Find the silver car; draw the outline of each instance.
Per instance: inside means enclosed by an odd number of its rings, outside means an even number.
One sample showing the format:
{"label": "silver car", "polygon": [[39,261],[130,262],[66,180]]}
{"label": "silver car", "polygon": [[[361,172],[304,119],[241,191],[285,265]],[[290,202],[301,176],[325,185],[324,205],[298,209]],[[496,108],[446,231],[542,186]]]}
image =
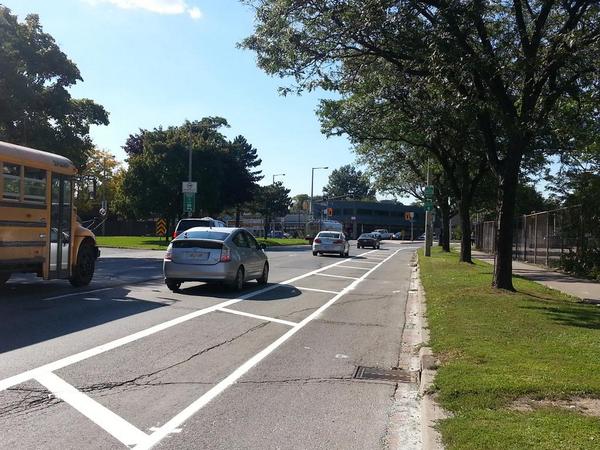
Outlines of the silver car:
{"label": "silver car", "polygon": [[196,227],[185,231],[169,244],[163,262],[163,269],[165,281],[168,288],[174,292],[179,290],[182,282],[191,281],[216,282],[224,282],[236,290],[241,290],[245,281],[255,279],[261,284],[267,284],[269,272],[268,259],[264,251],[264,244],[259,244],[251,233],[244,229],[238,228],[218,228]]}
{"label": "silver car", "polygon": [[320,231],[313,241],[312,248],[313,255],[316,256],[319,254],[330,253],[338,254],[341,256],[349,256],[349,251],[350,247],[349,243],[346,239],[344,233],[332,231]]}

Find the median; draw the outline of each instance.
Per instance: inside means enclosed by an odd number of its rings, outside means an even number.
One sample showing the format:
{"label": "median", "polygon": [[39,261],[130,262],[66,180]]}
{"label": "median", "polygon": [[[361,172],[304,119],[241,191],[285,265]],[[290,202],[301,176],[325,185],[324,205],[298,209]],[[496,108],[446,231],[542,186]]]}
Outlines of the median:
{"label": "median", "polygon": [[[165,250],[169,243],[164,238],[156,237],[122,236],[96,236],[97,244],[100,247],[122,248],[131,249],[161,250]],[[307,241],[303,239],[296,239],[256,238],[259,243],[264,244],[268,247],[292,246],[307,245]]]}
{"label": "median", "polygon": [[431,335],[430,344],[441,363],[432,389],[441,405],[451,416],[438,424],[445,446],[450,449],[513,448],[555,449],[560,448],[600,448],[600,377],[598,371],[600,360],[600,307],[582,303],[578,300],[519,277],[514,277],[515,293],[500,291],[491,287],[492,266],[477,260],[474,265],[459,263],[456,252],[448,254],[434,247],[431,258],[419,257],[422,282],[425,289]]}

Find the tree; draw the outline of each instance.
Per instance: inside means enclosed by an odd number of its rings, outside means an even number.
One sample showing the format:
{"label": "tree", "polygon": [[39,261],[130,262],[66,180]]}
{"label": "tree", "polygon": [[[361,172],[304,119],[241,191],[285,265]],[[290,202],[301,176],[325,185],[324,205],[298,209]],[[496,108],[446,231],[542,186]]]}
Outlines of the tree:
{"label": "tree", "polygon": [[298,194],[292,198],[292,202],[291,211],[295,213],[299,213],[308,211],[308,209],[310,198],[309,194]]}
{"label": "tree", "polygon": [[258,187],[258,182],[263,178],[262,171],[256,169],[263,162],[258,156],[257,151],[244,137],[240,135],[233,140],[230,145],[230,153],[236,164],[231,167],[232,171],[226,185],[227,191],[227,203],[231,203],[235,206],[236,218],[236,227],[240,226],[241,209],[243,204],[252,200]]}
{"label": "tree", "polygon": [[67,89],[83,79],[77,67],[60,49],[52,36],[44,32],[37,15],[28,15],[23,23],[19,23],[16,16],[11,14],[9,9],[0,4],[0,140],[28,146],[65,156],[72,160],[77,167],[83,167],[94,148],[89,133],[90,125],[108,125],[108,114],[103,107],[88,99],[73,99]]}
{"label": "tree", "polygon": [[558,121],[567,103],[582,97],[598,95],[600,85],[597,64],[599,58],[600,6],[596,0],[533,0],[454,2],[443,0],[410,0],[402,2],[383,0],[327,0],[316,2],[297,0],[259,0],[249,2],[255,6],[257,22],[254,34],[243,42],[244,47],[257,51],[259,66],[269,73],[295,78],[297,90],[322,88],[336,91],[362,79],[361,66],[376,73],[378,63],[384,62],[396,68],[396,84],[399,89],[425,84],[436,87],[435,96],[457,110],[472,109],[488,163],[498,180],[498,220],[497,253],[493,283],[496,287],[512,290],[512,230],[517,186],[522,167],[537,156],[555,130],[547,125]]}
{"label": "tree", "polygon": [[76,197],[75,204],[78,209],[78,213],[82,216],[94,214],[94,209],[98,209],[101,201],[106,200],[110,205],[114,199],[115,191],[115,186],[113,178],[120,168],[120,164],[112,153],[95,148],[92,151],[85,166],[80,170],[78,180],[76,184]]}
{"label": "tree", "polygon": [[358,170],[353,166],[349,164],[332,171],[329,177],[328,183],[323,189],[324,195],[328,197],[345,197],[354,200],[375,200],[375,192],[369,179],[362,171]]}
{"label": "tree", "polygon": [[219,117],[207,117],[195,122],[185,122],[182,126],[164,129],[160,127],[153,130],[140,130],[137,134],[129,136],[124,148],[128,155],[128,169],[124,177],[119,203],[121,209],[136,218],[165,217],[170,220],[180,216],[182,209],[183,197],[180,184],[188,179],[188,156],[190,148],[192,152],[192,177],[198,184],[196,211],[205,214],[216,214],[229,207],[233,207],[251,199],[254,194],[255,179],[260,176],[258,172],[249,170],[257,162],[255,152],[251,145],[239,138],[232,142],[228,141],[220,131],[222,127],[228,126],[227,121]]}
{"label": "tree", "polygon": [[255,199],[251,205],[253,211],[262,215],[264,220],[265,237],[269,232],[273,218],[284,216],[287,214],[292,203],[292,201],[289,195],[290,190],[284,187],[282,182],[276,182],[276,183],[264,186],[260,186]]}

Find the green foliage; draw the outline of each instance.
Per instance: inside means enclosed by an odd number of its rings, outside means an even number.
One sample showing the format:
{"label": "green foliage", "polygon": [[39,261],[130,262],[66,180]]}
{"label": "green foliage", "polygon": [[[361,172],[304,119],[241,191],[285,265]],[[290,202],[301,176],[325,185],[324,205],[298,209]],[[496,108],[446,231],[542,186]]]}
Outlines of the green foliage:
{"label": "green foliage", "polygon": [[293,197],[292,202],[291,211],[295,213],[307,212],[309,207],[309,202],[310,196],[307,194],[299,194]]}
{"label": "green foliage", "polygon": [[432,348],[442,362],[434,383],[441,405],[453,413],[452,417],[441,422],[440,427],[446,448],[488,448],[517,449],[596,448],[600,438],[600,419],[548,406],[531,412],[516,411],[511,408],[514,401],[522,398],[537,399],[568,399],[574,397],[600,398],[600,379],[597,375],[596,361],[600,346],[598,339],[600,316],[597,306],[581,304],[578,300],[530,281],[515,277],[514,282],[517,292],[511,294],[488,286],[493,271],[490,265],[480,262],[473,265],[457,264],[457,254],[443,254],[434,247],[431,259],[419,255],[422,281],[425,289]]}
{"label": "green foliage", "polygon": [[198,194],[196,194],[196,212],[205,215],[214,215],[229,207],[235,206],[253,199],[257,188],[256,181],[261,178],[260,171],[254,170],[260,163],[255,150],[243,137],[238,136],[232,143],[220,132],[220,128],[228,126],[225,119],[218,117],[208,117],[198,121],[185,123],[179,127],[159,128],[152,130],[142,130],[138,133],[129,137],[124,147],[129,156],[128,165],[118,200],[118,208],[122,215],[129,217],[147,218],[160,216],[170,218],[178,217],[181,213],[183,200],[181,190],[181,183],[188,180],[188,157],[190,146],[192,153],[192,179],[198,183]]}
{"label": "green foliage", "polygon": [[290,190],[284,187],[282,182],[275,182],[277,183],[259,187],[254,201],[249,206],[253,212],[261,214],[264,219],[265,236],[269,232],[271,223],[274,217],[278,217],[286,215],[289,211],[292,201],[289,195]]}
{"label": "green foliage", "polygon": [[93,148],[84,167],[80,170],[76,185],[76,191],[75,206],[77,207],[79,216],[86,217],[97,215],[102,201],[107,200],[110,210],[119,189],[118,185],[121,181],[122,177],[120,164],[111,152]]}
{"label": "green foliage", "polygon": [[89,131],[91,125],[108,125],[108,114],[103,107],[88,99],[73,99],[67,89],[83,79],[77,67],[60,49],[52,36],[44,32],[37,15],[28,15],[23,23],[19,23],[16,16],[11,14],[9,9],[0,4],[0,140],[32,147],[66,156],[74,162],[76,166],[83,167],[93,149]]}
{"label": "green foliage", "polygon": [[165,250],[169,243],[167,240],[161,238],[138,236],[95,236],[99,247],[122,248],[154,250]]}
{"label": "green foliage", "polygon": [[354,200],[375,200],[375,191],[368,176],[353,166],[349,164],[332,171],[329,177],[328,183],[323,189],[324,196],[331,197],[343,197]]}

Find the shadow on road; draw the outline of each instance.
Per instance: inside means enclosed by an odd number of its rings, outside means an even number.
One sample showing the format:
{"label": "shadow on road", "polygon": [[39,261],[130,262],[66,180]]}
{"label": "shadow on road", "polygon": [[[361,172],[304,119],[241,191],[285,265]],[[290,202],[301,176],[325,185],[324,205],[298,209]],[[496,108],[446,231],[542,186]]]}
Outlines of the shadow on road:
{"label": "shadow on road", "polygon": [[267,287],[277,286],[266,292],[253,296],[248,300],[277,300],[295,297],[301,295],[301,292],[293,286],[284,284],[270,283],[266,286],[253,282],[246,283],[243,290],[238,292],[233,291],[226,286],[221,284],[211,283],[204,283],[196,284],[190,282],[183,285],[178,294],[191,296],[206,297],[225,299],[233,299],[250,294],[255,291],[259,291]]}
{"label": "shadow on road", "polygon": [[24,299],[14,300],[0,294],[0,316],[3,322],[0,328],[0,353],[6,352],[100,325],[109,322],[143,313],[158,308],[164,307],[169,304],[143,300],[130,296],[130,289],[122,287],[116,287],[107,291],[60,298],[55,300],[31,299]]}

